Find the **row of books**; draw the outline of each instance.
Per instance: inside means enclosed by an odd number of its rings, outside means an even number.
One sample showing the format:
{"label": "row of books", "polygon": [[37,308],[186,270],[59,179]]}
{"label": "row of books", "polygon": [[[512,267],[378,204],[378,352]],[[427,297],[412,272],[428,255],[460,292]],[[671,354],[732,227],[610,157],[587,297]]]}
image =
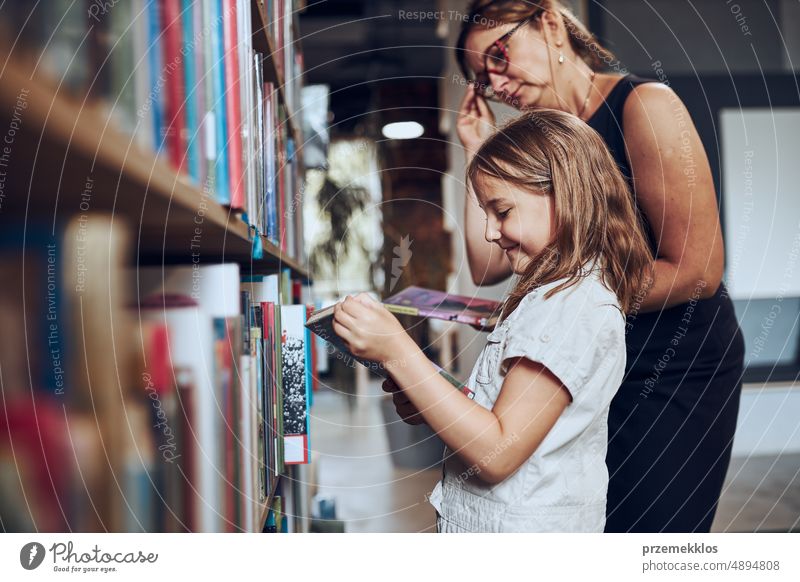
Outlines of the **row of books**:
{"label": "row of books", "polygon": [[298,50],[299,39],[296,38],[297,29],[295,25],[298,9],[304,8],[305,2],[292,2],[288,0],[276,0],[272,2],[266,2],[265,9],[266,21],[271,23],[268,34],[274,49],[274,60],[279,78],[284,79],[284,90],[286,103],[290,114],[296,114],[299,110],[300,91],[304,66],[302,51]]}
{"label": "row of books", "polygon": [[242,277],[237,264],[127,268],[131,245],[123,223],[105,215],[93,214],[72,220],[60,240],[33,239],[24,252],[0,244],[0,265],[22,285],[10,284],[0,294],[0,318],[13,329],[25,330],[25,350],[14,348],[14,341],[0,341],[5,390],[0,423],[0,519],[10,531],[262,531],[267,502],[274,496],[279,477],[310,461],[309,414],[315,384],[314,353],[306,323],[310,288],[285,271],[267,276]]}
{"label": "row of books", "polygon": [[291,302],[287,275],[248,277],[241,283],[237,264],[194,267],[190,266],[139,269],[140,319],[158,321],[168,329],[170,362],[175,377],[193,378],[196,384],[184,389],[195,394],[196,401],[176,411],[176,427],[188,410],[196,420],[187,424],[198,436],[198,451],[204,458],[183,469],[183,473],[196,476],[186,482],[196,484],[205,503],[186,519],[192,531],[253,531],[254,508],[258,509],[274,491],[276,481],[288,465],[310,462],[308,422],[313,386],[311,336],[304,326],[310,306]]}
{"label": "row of books", "polygon": [[[40,45],[34,47],[46,71],[82,99],[88,95],[106,106],[117,125],[131,135],[135,145],[165,157],[173,167],[221,203],[242,214],[244,219],[290,256],[303,261],[300,220],[302,207],[298,202],[301,174],[295,137],[289,130],[287,105],[295,112],[299,88],[302,81],[302,58],[294,49],[292,18],[296,3],[290,0],[134,0],[120,2],[78,2],[58,0],[53,5],[29,11],[19,9],[3,15],[20,19],[16,26],[36,29]],[[272,80],[264,78],[265,61],[273,61],[280,72],[292,76],[282,89],[288,103],[281,102],[281,92]],[[253,34],[272,36],[273,54],[260,54],[253,49]],[[263,10],[269,17],[265,31],[253,30],[253,10]]]}

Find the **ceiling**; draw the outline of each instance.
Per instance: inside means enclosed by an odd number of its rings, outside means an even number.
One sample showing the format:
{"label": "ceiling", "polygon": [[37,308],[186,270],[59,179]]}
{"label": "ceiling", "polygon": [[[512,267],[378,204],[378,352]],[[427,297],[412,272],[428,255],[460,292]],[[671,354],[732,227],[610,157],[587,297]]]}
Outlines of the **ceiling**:
{"label": "ceiling", "polygon": [[305,84],[323,83],[330,86],[334,131],[345,133],[355,130],[362,115],[374,107],[377,86],[391,81],[401,88],[403,82],[417,83],[426,79],[434,83],[441,74],[448,54],[443,41],[436,33],[440,20],[415,18],[408,16],[415,11],[428,12],[436,10],[436,3],[431,0],[309,0],[306,9],[299,17],[301,42],[306,71]]}

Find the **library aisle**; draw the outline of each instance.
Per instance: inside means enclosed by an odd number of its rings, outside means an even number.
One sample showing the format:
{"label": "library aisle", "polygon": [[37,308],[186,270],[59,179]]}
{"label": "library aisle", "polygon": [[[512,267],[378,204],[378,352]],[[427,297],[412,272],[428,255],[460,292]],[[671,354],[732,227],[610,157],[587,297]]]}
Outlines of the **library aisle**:
{"label": "library aisle", "polygon": [[[441,476],[441,466],[404,467],[396,465],[392,453],[404,454],[402,450],[393,451],[389,442],[388,430],[392,424],[401,423],[398,418],[386,420],[382,406],[385,396],[378,381],[371,381],[366,392],[354,404],[347,396],[333,390],[323,390],[316,395],[311,419],[312,445],[315,456],[318,493],[321,498],[335,499],[337,519],[343,522],[345,532],[429,532],[435,530],[435,511],[425,499]],[[410,441],[403,446],[413,446],[414,442]]]}

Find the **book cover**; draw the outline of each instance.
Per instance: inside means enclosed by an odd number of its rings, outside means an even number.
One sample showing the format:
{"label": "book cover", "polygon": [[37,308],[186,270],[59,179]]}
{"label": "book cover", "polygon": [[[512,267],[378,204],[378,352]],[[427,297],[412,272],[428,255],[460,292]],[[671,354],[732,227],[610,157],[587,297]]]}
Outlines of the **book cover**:
{"label": "book cover", "polygon": [[498,321],[501,304],[496,301],[474,297],[449,294],[445,292],[413,286],[383,300],[384,306],[394,313],[452,321],[485,327],[494,325]]}
{"label": "book cover", "polygon": [[[370,371],[383,378],[390,378],[389,373],[383,364],[354,356],[348,349],[344,342],[335,332],[333,328],[333,312],[334,306],[330,306],[324,309],[316,311],[307,321],[306,326],[315,334],[335,348],[337,358],[343,360],[346,365],[353,366],[358,363],[364,366]],[[470,398],[474,398],[474,391],[456,379],[445,370],[432,362],[437,369],[437,372],[455,387]]]}
{"label": "book cover", "polygon": [[307,378],[305,339],[305,305],[282,305],[280,309],[281,313],[282,332],[280,341],[282,353],[281,367],[282,371],[284,438],[284,463],[288,465],[308,463],[308,398],[309,386]]}

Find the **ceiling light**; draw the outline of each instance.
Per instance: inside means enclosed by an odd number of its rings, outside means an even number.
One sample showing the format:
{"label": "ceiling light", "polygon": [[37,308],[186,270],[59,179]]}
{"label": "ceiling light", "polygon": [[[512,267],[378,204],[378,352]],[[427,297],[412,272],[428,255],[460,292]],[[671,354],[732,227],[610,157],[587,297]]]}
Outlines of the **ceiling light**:
{"label": "ceiling light", "polygon": [[424,132],[424,128],[420,123],[412,121],[407,121],[405,122],[401,122],[389,123],[382,128],[382,132],[383,136],[389,139],[413,139],[422,136]]}

